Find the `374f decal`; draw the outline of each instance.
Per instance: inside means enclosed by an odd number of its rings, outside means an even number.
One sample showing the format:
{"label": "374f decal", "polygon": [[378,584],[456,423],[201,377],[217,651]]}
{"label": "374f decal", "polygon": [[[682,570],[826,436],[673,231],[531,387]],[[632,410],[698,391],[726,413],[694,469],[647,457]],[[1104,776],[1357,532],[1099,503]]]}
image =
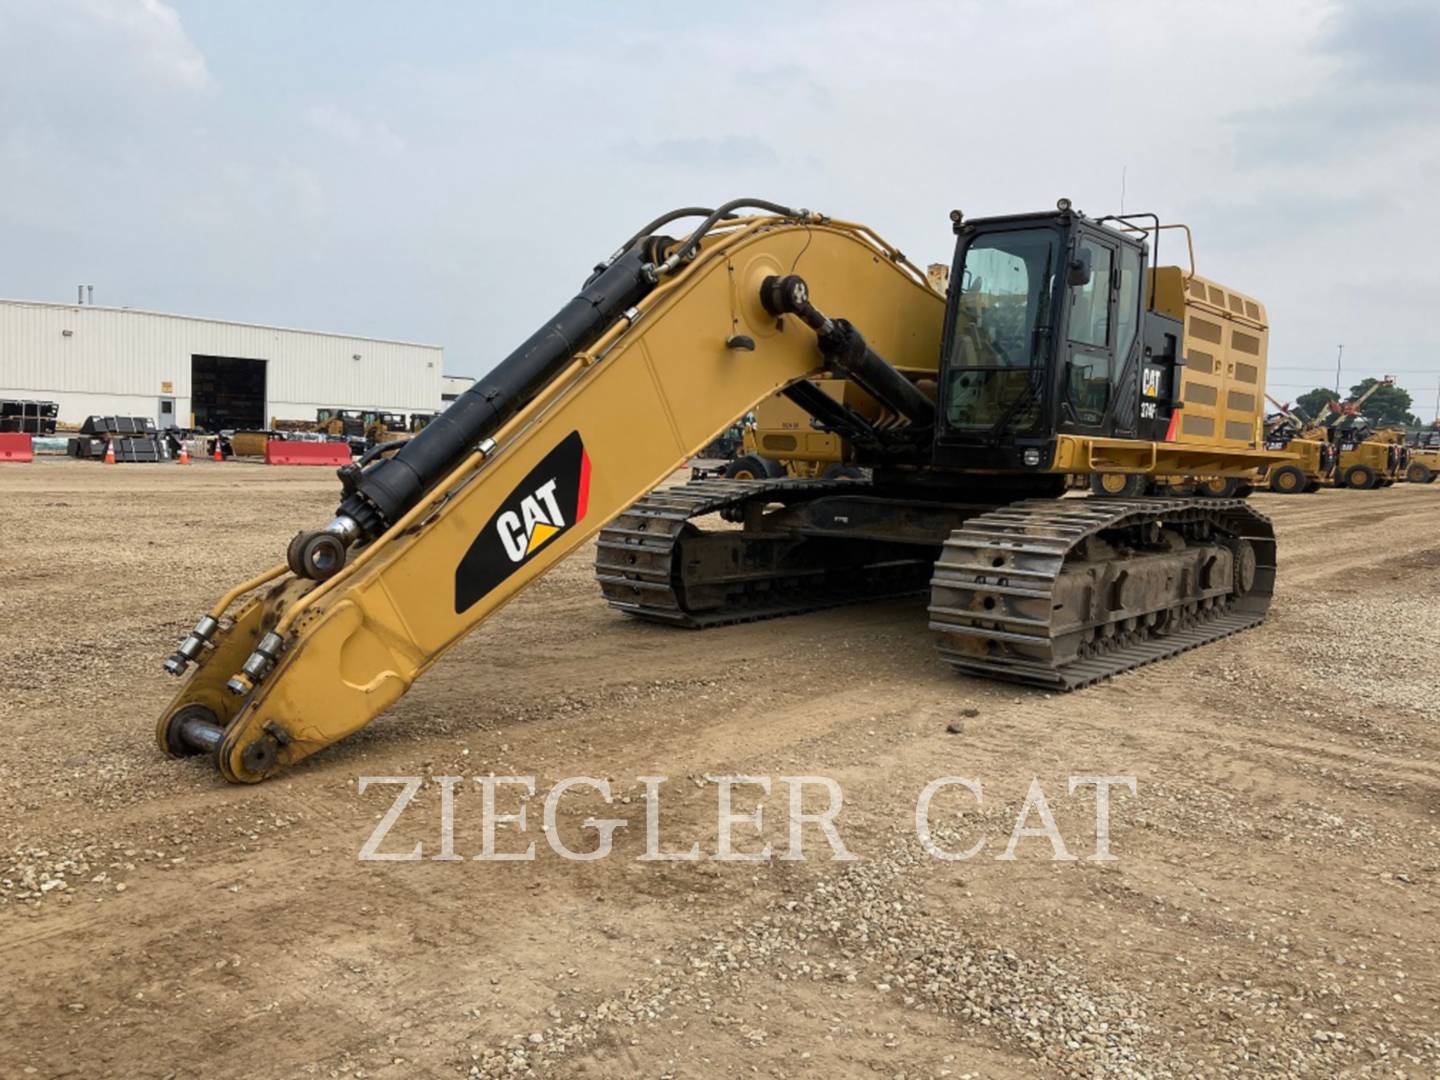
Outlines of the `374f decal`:
{"label": "374f decal", "polygon": [[590,463],[578,430],[558,443],[507,497],[480,532],[457,567],[455,575],[455,612],[460,614],[480,600],[538,552],[584,518],[588,504]]}

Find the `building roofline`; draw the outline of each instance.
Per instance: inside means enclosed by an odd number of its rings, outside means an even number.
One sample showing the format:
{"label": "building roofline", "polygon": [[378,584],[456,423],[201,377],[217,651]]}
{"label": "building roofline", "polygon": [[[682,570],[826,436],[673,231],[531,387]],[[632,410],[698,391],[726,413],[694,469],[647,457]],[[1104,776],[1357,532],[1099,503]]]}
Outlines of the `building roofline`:
{"label": "building roofline", "polygon": [[8,305],[54,309],[64,309],[80,313],[91,310],[133,314],[255,329],[285,332],[428,349],[443,350],[443,345],[337,332],[240,321],[156,311],[136,308],[8,298],[0,297],[0,305]]}

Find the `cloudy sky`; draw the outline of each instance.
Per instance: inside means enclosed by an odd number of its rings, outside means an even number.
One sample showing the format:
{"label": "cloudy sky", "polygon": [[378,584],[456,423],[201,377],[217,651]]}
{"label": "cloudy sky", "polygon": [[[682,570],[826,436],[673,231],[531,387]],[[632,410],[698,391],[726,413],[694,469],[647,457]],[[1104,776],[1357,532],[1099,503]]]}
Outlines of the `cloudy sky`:
{"label": "cloudy sky", "polygon": [[77,282],[94,282],[96,302],[442,343],[452,373],[481,374],[572,293],[591,265],[645,220],[670,207],[752,194],[866,221],[921,263],[949,259],[948,210],[975,215],[1048,208],[1060,194],[1098,216],[1125,205],[1194,227],[1199,271],[1266,301],[1272,325],[1271,390],[1283,399],[1333,378],[1337,344],[1344,342],[1345,387],[1368,374],[1395,373],[1430,418],[1440,386],[1436,202],[1440,184],[1440,3],[1368,2],[907,3],[539,3],[504,5],[264,0],[162,3],[158,0],[0,0],[0,296],[70,300]]}

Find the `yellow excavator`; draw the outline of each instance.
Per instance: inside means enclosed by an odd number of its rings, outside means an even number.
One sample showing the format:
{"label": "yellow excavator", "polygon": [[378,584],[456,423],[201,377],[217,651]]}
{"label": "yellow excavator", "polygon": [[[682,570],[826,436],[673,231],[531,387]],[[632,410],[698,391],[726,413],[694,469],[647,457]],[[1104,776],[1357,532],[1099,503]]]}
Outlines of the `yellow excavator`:
{"label": "yellow excavator", "polygon": [[[1173,441],[1187,307],[1180,270],[1146,271],[1161,223],[1151,215],[1089,219],[1062,199],[1055,210],[971,220],[951,212],[956,243],[948,302],[901,253],[866,226],[751,198],[666,213],[638,231],[596,269],[575,298],[421,432],[340,470],[341,494],[334,520],[295,536],[281,563],[225,593],[165,664],[185,680],[157,723],[158,744],[171,755],[209,754],[227,781],[256,782],[355,732],[391,706],[455,642],[597,533],[596,577],[608,602],[631,616],[688,628],[743,621],[925,590],[941,657],[959,671],[1066,691],[1260,623],[1274,591],[1275,543],[1269,520],[1236,498],[1062,498],[1066,475],[1102,462],[1138,475],[1245,475],[1284,456],[1229,444]],[[869,480],[700,480],[648,494],[726,426],[780,390],[856,448]],[[880,426],[809,381],[822,375],[853,380],[894,419]],[[1206,332],[1248,350],[1247,329],[1208,310]],[[1227,415],[1223,400],[1194,426],[1255,423],[1254,415]],[[706,532],[699,520],[714,513],[740,525]],[[676,239],[661,232],[687,217],[701,220]]]}

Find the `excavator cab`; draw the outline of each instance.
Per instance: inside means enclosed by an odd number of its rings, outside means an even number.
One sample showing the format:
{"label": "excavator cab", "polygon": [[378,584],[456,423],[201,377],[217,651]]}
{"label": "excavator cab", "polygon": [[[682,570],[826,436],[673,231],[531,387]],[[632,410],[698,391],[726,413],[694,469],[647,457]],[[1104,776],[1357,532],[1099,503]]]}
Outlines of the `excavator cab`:
{"label": "excavator cab", "polygon": [[1112,228],[1082,215],[1061,200],[1056,211],[969,220],[952,213],[957,239],[943,339],[935,459],[936,465],[1008,472],[1040,472],[1052,467],[1058,434],[1115,438],[1164,438],[1173,414],[1181,323],[1144,306],[1148,246],[1139,230]]}

